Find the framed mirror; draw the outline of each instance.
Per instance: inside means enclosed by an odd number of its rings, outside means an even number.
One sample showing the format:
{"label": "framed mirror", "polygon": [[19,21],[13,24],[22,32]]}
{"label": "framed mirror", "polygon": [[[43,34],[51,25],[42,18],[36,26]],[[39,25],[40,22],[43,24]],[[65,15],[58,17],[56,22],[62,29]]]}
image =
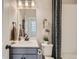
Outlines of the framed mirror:
{"label": "framed mirror", "polygon": [[36,1],[34,0],[17,0],[17,4],[18,10],[19,15],[18,16],[19,24],[21,24],[23,29],[24,35],[25,37],[25,34],[29,35],[31,37],[35,37],[37,33],[37,24],[36,11]]}

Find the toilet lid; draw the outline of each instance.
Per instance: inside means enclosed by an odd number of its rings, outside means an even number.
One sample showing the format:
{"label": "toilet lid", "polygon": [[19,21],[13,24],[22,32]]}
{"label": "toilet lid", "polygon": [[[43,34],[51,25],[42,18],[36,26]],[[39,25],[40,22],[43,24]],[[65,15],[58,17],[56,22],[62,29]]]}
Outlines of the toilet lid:
{"label": "toilet lid", "polygon": [[52,57],[45,57],[45,59],[55,59]]}

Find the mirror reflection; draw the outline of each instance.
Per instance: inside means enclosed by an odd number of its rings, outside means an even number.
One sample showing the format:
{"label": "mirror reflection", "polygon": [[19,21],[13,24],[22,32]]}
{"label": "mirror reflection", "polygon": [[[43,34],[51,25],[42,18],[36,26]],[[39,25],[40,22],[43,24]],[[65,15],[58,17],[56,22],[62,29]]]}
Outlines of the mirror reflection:
{"label": "mirror reflection", "polygon": [[20,14],[17,16],[21,18],[17,20],[20,20],[20,26],[23,27],[19,29],[24,31],[21,32],[23,32],[23,36],[28,35],[31,37],[37,36],[36,35],[37,29],[37,25],[35,24],[37,24],[36,11],[35,4],[36,6],[35,1],[36,0],[18,0],[17,3],[18,3],[17,7],[18,5],[18,10]]}

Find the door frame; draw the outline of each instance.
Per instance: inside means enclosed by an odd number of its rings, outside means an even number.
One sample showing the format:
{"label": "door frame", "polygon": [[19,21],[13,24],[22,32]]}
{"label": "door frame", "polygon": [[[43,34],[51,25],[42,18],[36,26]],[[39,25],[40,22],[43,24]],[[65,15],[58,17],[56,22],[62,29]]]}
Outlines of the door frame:
{"label": "door frame", "polygon": [[62,59],[61,56],[61,25],[62,19],[61,18],[62,14],[61,16],[62,12],[62,0],[52,0],[52,42],[54,46],[53,45],[52,57],[54,57],[56,59]]}

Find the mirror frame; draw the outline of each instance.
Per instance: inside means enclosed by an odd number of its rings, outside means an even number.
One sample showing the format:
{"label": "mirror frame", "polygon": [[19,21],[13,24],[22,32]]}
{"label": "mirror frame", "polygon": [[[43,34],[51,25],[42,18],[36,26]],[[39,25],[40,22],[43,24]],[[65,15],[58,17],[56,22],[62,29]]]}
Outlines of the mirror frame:
{"label": "mirror frame", "polygon": [[62,0],[52,0],[52,42],[54,46],[53,45],[52,57],[54,57],[56,59],[62,59],[61,56],[61,26],[62,20],[61,15],[62,17],[61,13],[62,15]]}

